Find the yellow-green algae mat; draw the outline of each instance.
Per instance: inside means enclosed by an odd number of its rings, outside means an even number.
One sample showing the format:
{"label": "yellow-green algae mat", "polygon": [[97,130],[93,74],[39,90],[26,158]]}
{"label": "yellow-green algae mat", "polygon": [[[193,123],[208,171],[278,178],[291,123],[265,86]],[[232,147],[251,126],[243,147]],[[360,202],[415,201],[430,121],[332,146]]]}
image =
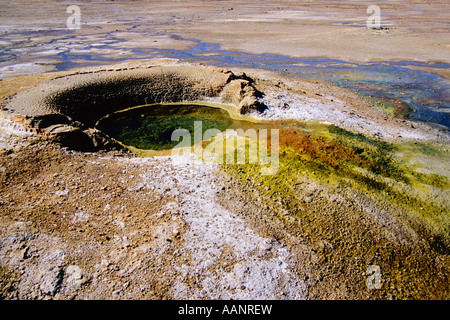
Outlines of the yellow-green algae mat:
{"label": "yellow-green algae mat", "polygon": [[[418,258],[421,253],[411,255],[413,249],[399,241],[398,247],[391,239],[383,238],[381,231],[374,231],[362,212],[364,207],[376,206],[396,219],[379,219],[383,228],[394,228],[395,221],[413,230],[438,254],[448,255],[450,251],[450,222],[448,189],[449,185],[448,168],[449,151],[446,145],[428,142],[412,142],[390,143],[320,122],[301,122],[293,120],[261,121],[237,114],[231,106],[217,104],[194,102],[189,105],[211,107],[226,110],[230,119],[237,122],[227,128],[243,126],[243,130],[233,130],[239,134],[216,134],[181,148],[161,150],[143,150],[130,146],[126,146],[140,157],[179,154],[185,152],[193,153],[203,160],[218,162],[224,171],[241,181],[245,192],[259,199],[261,207],[284,225],[286,230],[314,248],[331,268],[336,268],[335,273],[349,274],[349,270],[358,266],[350,259],[359,258],[369,262],[383,255],[384,270],[391,268],[390,277],[404,286],[415,287],[403,290],[406,298],[413,292],[415,297],[433,297],[432,292],[449,291],[444,288],[429,288],[420,295],[417,288],[426,282],[439,287],[439,281],[434,281],[434,267],[430,260]],[[277,169],[268,174],[261,169],[266,167],[275,151],[270,132],[277,130]],[[265,145],[261,143],[260,135],[247,134],[253,129],[257,131],[267,130]],[[245,146],[244,157],[239,158],[240,148],[226,148],[229,139],[238,146]],[[346,260],[347,266],[343,270],[336,261]],[[413,269],[407,277],[401,272],[405,269]],[[331,253],[327,246],[333,248]]]}
{"label": "yellow-green algae mat", "polygon": [[[291,122],[273,122],[273,127],[279,128],[279,168],[275,175],[262,175],[259,165],[223,165],[224,171],[242,181],[244,193],[251,193],[263,201],[259,205],[284,226],[288,233],[313,249],[318,258],[319,281],[316,288],[317,292],[330,290],[368,290],[360,285],[369,265],[380,266],[383,273],[383,290],[377,293],[379,298],[424,299],[449,298],[448,275],[448,264],[443,266],[438,262],[450,253],[450,225],[448,166],[448,148],[443,145],[420,142],[389,143],[351,132],[332,125]],[[415,239],[405,229],[417,234],[419,239]],[[355,289],[351,289],[351,282],[358,283]],[[414,239],[413,244],[407,240],[410,236]]]}

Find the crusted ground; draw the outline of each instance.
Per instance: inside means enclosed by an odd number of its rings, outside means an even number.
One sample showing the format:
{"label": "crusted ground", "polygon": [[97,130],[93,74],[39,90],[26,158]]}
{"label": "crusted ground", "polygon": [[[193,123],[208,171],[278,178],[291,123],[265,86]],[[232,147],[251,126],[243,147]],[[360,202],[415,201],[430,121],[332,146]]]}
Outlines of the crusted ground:
{"label": "crusted ground", "polygon": [[[1,182],[0,251],[1,297],[5,299],[375,299],[448,299],[449,238],[448,203],[448,136],[443,130],[386,115],[355,93],[320,82],[276,78],[272,73],[253,70],[251,75],[218,68],[185,66],[181,70],[185,77],[165,77],[157,67],[144,62],[136,70],[128,63],[111,67],[90,68],[73,72],[5,79],[2,94],[5,109],[0,122],[0,174]],[[98,116],[120,108],[104,102],[123,96],[128,104],[158,90],[158,82],[150,77],[138,78],[142,71],[174,84],[175,91],[169,100],[182,100],[183,94],[215,103],[228,99],[235,104],[224,105],[235,118],[269,120],[268,127],[280,129],[280,166],[276,175],[263,176],[252,166],[227,166],[180,157],[139,158],[126,151],[74,152],[64,147],[65,143],[46,131],[46,125],[62,120],[88,131]],[[249,92],[267,108],[241,116],[237,111]],[[381,271],[381,289],[369,289],[370,266],[379,266]],[[117,87],[127,81],[121,92],[96,90],[97,85]],[[209,70],[202,82],[185,80],[202,78],[205,73],[197,70]],[[177,70],[177,63],[171,61],[168,71]],[[70,120],[53,114],[68,113]],[[140,80],[138,90],[133,74]],[[150,97],[162,102],[163,96]],[[85,104],[76,110],[77,101]]]}
{"label": "crusted ground", "polygon": [[[0,44],[6,57],[0,64],[2,77],[59,70],[63,66],[102,64],[106,61],[111,61],[162,56],[167,52],[192,49],[201,41],[207,45],[202,62],[211,60],[209,47],[229,50],[230,56],[244,52],[277,54],[299,58],[324,57],[349,61],[448,61],[447,4],[443,1],[377,1],[381,14],[381,30],[366,29],[367,19],[372,15],[367,12],[369,4],[365,1],[257,1],[229,1],[193,0],[186,6],[177,1],[102,1],[79,5],[81,12],[81,29],[74,31],[67,29],[68,3],[54,0],[41,1],[39,6],[28,0],[2,1],[2,26],[3,38]],[[433,68],[437,72],[442,68]]]}
{"label": "crusted ground", "polygon": [[175,162],[166,157],[141,159],[118,153],[98,154],[73,153],[35,137],[28,137],[24,147],[3,151],[1,159],[1,186],[2,202],[0,249],[1,273],[1,296],[5,299],[68,299],[72,298],[91,299],[166,299],[170,298],[243,299],[299,299],[308,297],[308,284],[295,270],[297,260],[283,242],[268,236],[262,228],[249,228],[248,218],[235,209],[242,206],[236,201],[229,210],[220,205],[219,199],[236,185],[223,179],[214,164]]}
{"label": "crusted ground", "polygon": [[[423,299],[448,297],[448,256],[437,254],[413,231],[392,215],[393,210],[345,187],[331,188],[305,176],[293,184],[300,215],[287,211],[282,199],[255,186],[254,178],[243,178],[234,166],[223,172],[215,163],[174,160],[168,157],[136,158],[126,153],[82,153],[69,151],[34,135],[25,135],[1,152],[1,209],[0,226],[1,296],[5,299],[162,299],[183,298],[206,299],[359,299],[378,298]],[[380,265],[382,273],[382,290],[368,290],[366,270],[371,265]]]}

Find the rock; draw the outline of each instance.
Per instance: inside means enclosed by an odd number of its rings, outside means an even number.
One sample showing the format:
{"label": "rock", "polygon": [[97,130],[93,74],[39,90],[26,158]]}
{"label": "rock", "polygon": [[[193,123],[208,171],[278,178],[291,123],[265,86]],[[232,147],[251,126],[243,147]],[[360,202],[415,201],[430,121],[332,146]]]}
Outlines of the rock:
{"label": "rock", "polygon": [[58,266],[52,266],[47,269],[44,269],[40,276],[41,277],[40,282],[39,288],[44,294],[49,295],[55,295],[59,291],[63,277],[64,273],[62,267]]}
{"label": "rock", "polygon": [[254,97],[252,96],[247,96],[239,103],[238,108],[240,114],[245,114],[255,110],[260,112],[264,110],[266,107],[259,101]]}
{"label": "rock", "polygon": [[254,81],[251,77],[247,76],[245,72],[234,72],[236,73],[232,73],[229,79],[230,80],[240,79],[248,81],[249,83],[253,83]]}
{"label": "rock", "polygon": [[93,142],[91,138],[79,128],[70,125],[62,124],[57,124],[43,129],[43,133],[49,136],[50,140],[54,142],[62,145],[76,151],[82,151],[91,152],[96,150]]}
{"label": "rock", "polygon": [[115,140],[116,139],[111,138],[102,132],[98,130],[93,128],[90,128],[83,131],[92,141],[94,146],[97,150],[121,150],[123,151],[128,150]]}
{"label": "rock", "polygon": [[83,275],[82,270],[79,266],[73,265],[69,265],[66,269],[66,276],[67,274],[66,283],[67,288],[73,290],[80,289],[82,285],[86,283],[89,279]]}
{"label": "rock", "polygon": [[236,79],[229,82],[222,92],[222,101],[226,103],[230,102],[234,104],[238,107],[238,111],[242,114],[248,113],[253,110],[262,111],[267,108],[257,99],[263,95],[263,93],[257,90],[249,80],[240,79]]}
{"label": "rock", "polygon": [[69,124],[71,120],[66,116],[61,114],[50,114],[46,115],[38,116],[32,118],[30,122],[31,127],[39,131],[45,128],[47,128],[54,125],[58,125]]}
{"label": "rock", "polygon": [[52,141],[63,145],[73,150],[80,151],[88,151],[86,152],[101,150],[127,150],[116,141],[97,129],[91,128],[82,131],[82,124],[73,121],[71,124],[67,124],[61,123],[57,124],[53,124],[47,127],[39,129],[39,132],[49,137]]}
{"label": "rock", "polygon": [[[238,105],[244,97],[246,90],[245,88],[249,86],[250,83],[246,80],[238,79],[237,80],[233,80],[226,86],[222,92],[222,98],[223,102],[230,102],[236,105]],[[248,93],[248,88],[247,91]]]}
{"label": "rock", "polygon": [[55,195],[60,196],[67,196],[69,190],[67,189],[63,189],[65,190],[59,190],[55,192]]}
{"label": "rock", "polygon": [[60,135],[62,134],[75,132],[80,130],[79,128],[71,126],[67,124],[55,124],[48,127],[42,129],[43,133],[47,135]]}
{"label": "rock", "polygon": [[118,298],[121,294],[123,290],[124,289],[119,289],[115,291],[112,293],[112,295],[114,298]]}
{"label": "rock", "polygon": [[258,245],[259,249],[263,251],[270,251],[272,249],[273,245],[271,240],[267,239],[263,239]]}

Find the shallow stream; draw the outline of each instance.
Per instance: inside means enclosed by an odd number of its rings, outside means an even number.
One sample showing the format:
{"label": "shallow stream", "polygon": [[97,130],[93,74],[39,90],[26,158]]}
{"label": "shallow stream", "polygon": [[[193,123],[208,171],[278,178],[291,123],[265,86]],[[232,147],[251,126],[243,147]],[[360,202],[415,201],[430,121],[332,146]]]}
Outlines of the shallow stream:
{"label": "shallow stream", "polygon": [[[63,31],[45,31],[35,31],[21,32],[24,39],[28,37],[43,36],[47,33],[58,38],[47,44],[53,50],[41,51],[40,45],[33,47],[33,43],[27,43],[27,51],[40,59],[42,64],[54,64],[58,71],[89,65],[100,65],[104,63],[165,57],[178,59],[182,61],[202,63],[209,65],[263,69],[277,71],[287,76],[329,81],[339,86],[346,87],[364,94],[383,99],[394,99],[410,106],[408,116],[415,120],[435,123],[450,128],[450,82],[433,71],[448,70],[450,64],[435,62],[428,63],[413,61],[381,61],[366,63],[357,63],[320,57],[298,58],[274,54],[255,54],[221,49],[220,44],[204,42],[196,39],[186,39],[173,34],[171,38],[176,41],[190,41],[196,44],[189,48],[181,50],[146,47],[135,47],[131,44],[126,50],[131,53],[125,57],[121,53],[124,40],[115,36],[114,32],[105,34],[93,34],[93,40],[88,37],[78,39],[76,35],[67,36]],[[22,48],[25,42],[16,42],[5,49],[0,46],[0,62],[5,61],[15,62],[18,68],[24,67],[20,62],[28,56]],[[100,42],[91,43],[97,36],[104,39]],[[130,26],[129,32],[136,32],[136,26]]]}

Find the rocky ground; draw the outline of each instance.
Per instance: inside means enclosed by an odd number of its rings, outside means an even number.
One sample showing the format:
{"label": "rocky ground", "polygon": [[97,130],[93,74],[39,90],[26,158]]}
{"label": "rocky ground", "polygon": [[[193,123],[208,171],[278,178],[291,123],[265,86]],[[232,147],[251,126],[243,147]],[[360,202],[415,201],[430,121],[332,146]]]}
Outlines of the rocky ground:
{"label": "rocky ground", "polygon": [[[348,187],[328,186],[300,172],[289,188],[295,191],[296,199],[303,216],[293,216],[274,195],[269,198],[257,188],[252,178],[234,174],[215,163],[199,162],[185,157],[168,157],[138,158],[126,150],[87,152],[70,151],[60,136],[30,126],[34,118],[58,111],[44,98],[62,86],[84,101],[101,101],[105,95],[114,99],[116,91],[103,95],[96,90],[86,91],[91,97],[76,95],[80,81],[91,87],[93,78],[112,76],[118,83],[129,74],[122,69],[127,64],[89,69],[79,72],[3,79],[2,96],[8,97],[0,124],[0,156],[1,200],[0,233],[1,297],[5,299],[335,299],[443,298],[447,296],[448,255],[437,253],[412,229],[400,219],[402,213],[388,201],[377,201]],[[276,77],[268,72],[253,70],[251,77],[241,72],[233,73],[224,69],[185,65],[181,70],[191,77],[204,76],[207,69],[217,76],[206,76],[206,87],[197,84],[201,91],[215,94],[206,100],[228,99],[235,104],[226,105],[236,115],[246,97],[262,90],[265,94],[263,101],[267,108],[263,114],[253,114],[250,109],[244,117],[274,119],[285,118],[287,108],[291,117],[304,121],[313,119],[331,122],[354,131],[368,134],[375,127],[383,138],[404,139],[400,134],[419,140],[448,141],[445,132],[431,127],[385,116],[355,93],[323,83]],[[384,290],[369,290],[366,284],[370,265],[382,266]],[[96,112],[87,104],[72,115],[91,123]],[[149,85],[132,91],[136,97],[158,88],[159,81],[148,80]],[[185,84],[184,92],[195,92],[187,77],[180,84],[169,79],[173,89]],[[144,67],[142,72],[157,73],[161,69]],[[135,86],[122,86],[124,96]],[[209,86],[221,89],[228,80],[224,90],[203,90]],[[178,62],[170,61],[168,70],[176,66]]]}
{"label": "rocky ground", "polygon": [[[236,184],[219,174],[214,164],[176,162],[167,157],[139,159],[121,153],[91,154],[71,152],[34,136],[20,137],[9,135],[9,147],[2,151],[1,164],[1,228],[0,249],[1,273],[1,297],[5,299],[69,299],[73,298],[90,299],[150,299],[185,298],[234,299],[300,299],[308,296],[308,276],[300,276],[295,270],[296,260],[283,242],[267,236],[267,231],[250,228],[245,217],[220,205],[219,200]],[[243,205],[236,202],[230,207],[235,209]],[[11,137],[16,138],[16,143],[11,144]]]}

